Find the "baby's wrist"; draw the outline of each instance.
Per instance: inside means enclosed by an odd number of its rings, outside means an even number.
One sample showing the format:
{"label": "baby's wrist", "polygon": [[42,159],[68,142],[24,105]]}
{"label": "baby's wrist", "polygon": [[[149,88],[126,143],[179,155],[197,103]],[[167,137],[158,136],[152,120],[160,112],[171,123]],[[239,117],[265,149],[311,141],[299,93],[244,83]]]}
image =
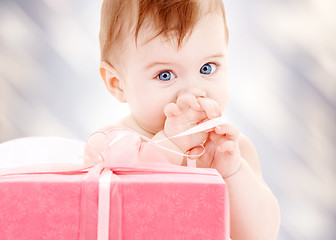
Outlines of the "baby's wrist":
{"label": "baby's wrist", "polygon": [[228,173],[222,174],[221,174],[224,180],[228,180],[227,179],[232,177],[238,174],[240,171],[242,169],[244,160],[240,157],[238,161],[237,161],[235,165],[236,165],[235,169]]}
{"label": "baby's wrist", "polygon": [[176,135],[171,135],[166,133],[164,129],[163,131],[162,131],[165,137],[165,138],[169,139],[169,141],[177,147],[181,153],[186,153],[191,147],[185,143],[189,142],[184,138],[183,137],[171,138],[172,137]]}
{"label": "baby's wrist", "polygon": [[[183,156],[184,152],[180,149],[180,147],[173,142],[172,139],[169,138],[164,131],[160,131],[154,136],[153,136],[152,140],[158,144],[162,146],[171,150],[172,150],[172,152],[159,148],[163,154],[167,157],[170,163],[178,165],[181,165],[183,160]],[[180,153],[182,154],[177,154]]]}

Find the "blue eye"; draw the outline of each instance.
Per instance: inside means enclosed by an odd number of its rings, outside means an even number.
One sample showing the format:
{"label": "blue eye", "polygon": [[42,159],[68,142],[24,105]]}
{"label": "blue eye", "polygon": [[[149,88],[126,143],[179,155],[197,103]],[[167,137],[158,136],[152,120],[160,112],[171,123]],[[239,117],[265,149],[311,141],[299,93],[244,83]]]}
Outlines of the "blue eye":
{"label": "blue eye", "polygon": [[175,76],[171,71],[166,71],[162,72],[156,77],[163,81],[168,81],[176,77]]}
{"label": "blue eye", "polygon": [[217,68],[215,64],[211,63],[206,63],[208,64],[205,64],[201,67],[200,72],[202,74],[209,74],[213,73],[216,69]]}

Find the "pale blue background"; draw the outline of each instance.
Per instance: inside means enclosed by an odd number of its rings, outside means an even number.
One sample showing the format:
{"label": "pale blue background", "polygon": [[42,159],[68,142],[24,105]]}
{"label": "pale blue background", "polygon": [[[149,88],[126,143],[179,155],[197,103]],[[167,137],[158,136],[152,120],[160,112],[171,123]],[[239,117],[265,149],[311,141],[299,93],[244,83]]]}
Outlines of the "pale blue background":
{"label": "pale blue background", "polygon": [[[282,223],[278,240],[301,239],[314,240],[318,239],[329,240],[335,239],[336,205],[335,183],[336,137],[335,127],[336,111],[336,20],[335,16],[336,2],[331,0],[284,1],[268,0],[235,0],[225,2],[230,33],[229,54],[229,71],[231,91],[231,101],[224,115],[253,141],[259,153],[265,180],[279,200],[282,212]],[[0,142],[20,137],[41,135],[64,136],[84,140],[97,128],[115,121],[128,112],[127,106],[116,102],[105,89],[98,72],[99,61],[98,34],[100,1],[60,0],[0,0]]]}

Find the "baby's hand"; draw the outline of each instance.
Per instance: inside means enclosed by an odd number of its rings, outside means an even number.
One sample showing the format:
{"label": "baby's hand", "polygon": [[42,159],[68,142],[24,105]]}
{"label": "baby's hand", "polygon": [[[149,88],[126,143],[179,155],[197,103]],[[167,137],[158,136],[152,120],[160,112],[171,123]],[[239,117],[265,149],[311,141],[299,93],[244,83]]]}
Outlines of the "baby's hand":
{"label": "baby's hand", "polygon": [[[199,97],[197,98],[193,95],[189,93],[186,93],[179,96],[176,103],[170,103],[165,106],[164,111],[167,118],[165,124],[164,128],[164,132],[167,137],[171,137],[187,130],[197,125],[202,122],[210,119],[215,118],[221,115],[218,104],[214,101],[208,98],[203,98]],[[185,136],[171,139],[172,142],[179,147],[182,152],[185,152],[194,147],[203,143],[207,139],[208,133],[206,132],[203,132]]]}
{"label": "baby's hand", "polygon": [[[233,126],[228,124],[224,124],[214,128],[214,131],[210,132],[209,136],[207,140],[204,145],[205,151],[203,155],[198,158],[196,158],[197,162],[197,167],[214,168],[220,173],[223,178],[229,177],[237,171],[238,171],[241,165],[240,153],[238,145],[239,131]],[[199,154],[203,152],[203,147],[198,146],[190,150],[189,155],[195,155]],[[190,159],[194,159],[191,156]]]}

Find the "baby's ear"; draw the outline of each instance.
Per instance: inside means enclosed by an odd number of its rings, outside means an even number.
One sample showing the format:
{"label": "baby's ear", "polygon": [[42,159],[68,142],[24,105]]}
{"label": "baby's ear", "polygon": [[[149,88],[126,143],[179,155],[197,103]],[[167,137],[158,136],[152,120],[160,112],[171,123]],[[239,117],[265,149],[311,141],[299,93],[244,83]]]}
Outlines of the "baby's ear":
{"label": "baby's ear", "polygon": [[122,85],[122,81],[118,75],[116,70],[110,64],[106,62],[102,62],[100,66],[100,73],[109,92],[121,102],[127,102],[126,98],[125,97],[124,90]]}

